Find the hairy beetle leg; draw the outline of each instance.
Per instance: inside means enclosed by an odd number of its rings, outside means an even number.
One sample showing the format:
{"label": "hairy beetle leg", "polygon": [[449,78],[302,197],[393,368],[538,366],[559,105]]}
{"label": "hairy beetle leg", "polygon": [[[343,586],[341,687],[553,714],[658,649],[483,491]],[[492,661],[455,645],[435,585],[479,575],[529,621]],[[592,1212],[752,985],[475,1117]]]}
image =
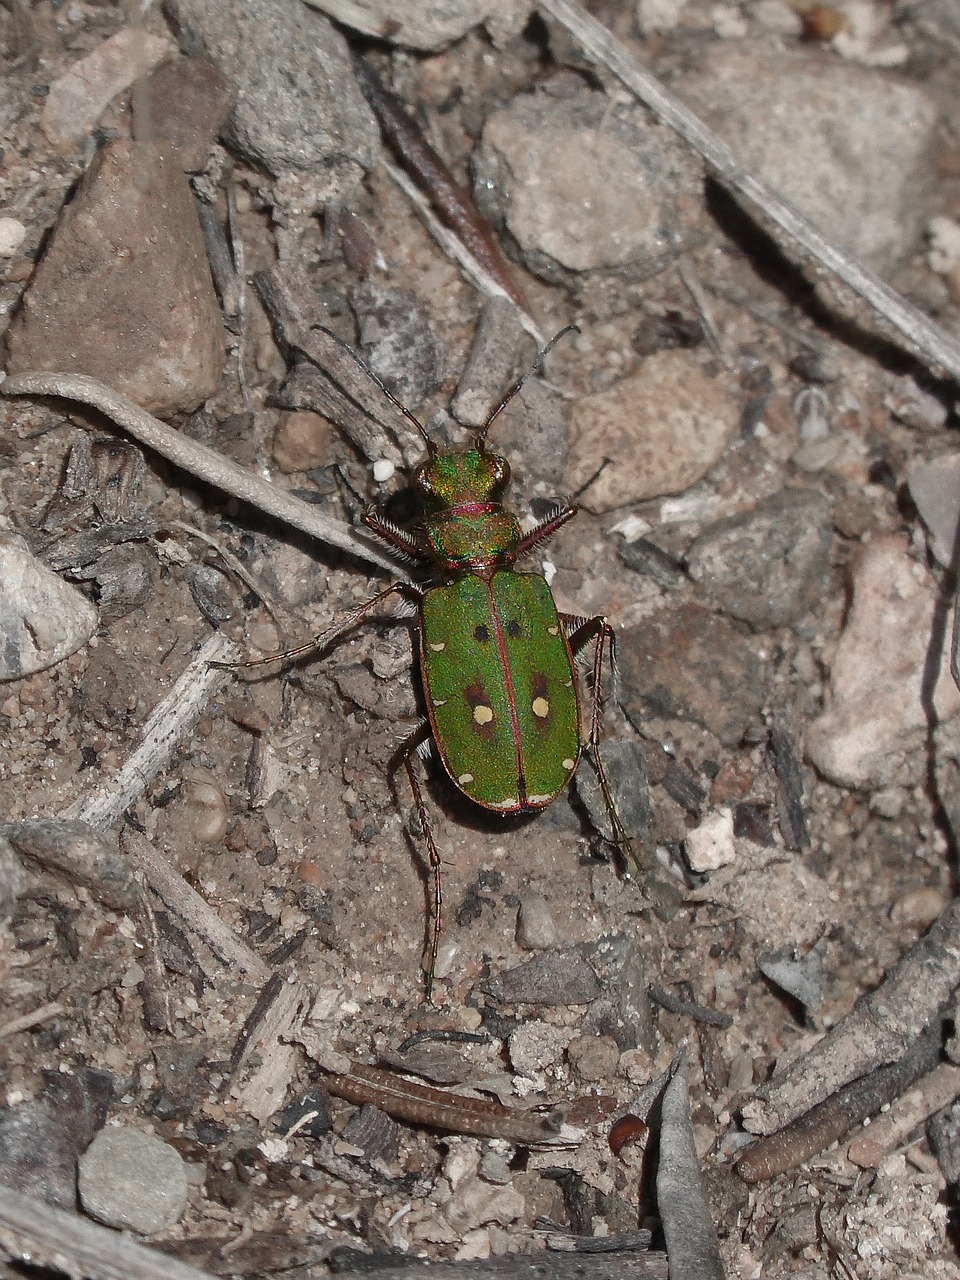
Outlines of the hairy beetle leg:
{"label": "hairy beetle leg", "polygon": [[626,861],[628,874],[631,867],[637,875],[643,875],[643,863],[624,827],[615,802],[600,752],[602,701],[603,661],[604,649],[608,649],[610,674],[615,678],[616,662],[616,646],[614,629],[606,618],[600,615],[589,618],[561,613],[561,620],[567,630],[571,651],[575,656],[590,644],[594,643],[593,682],[591,704],[591,721],[588,743],[597,773],[615,844]]}

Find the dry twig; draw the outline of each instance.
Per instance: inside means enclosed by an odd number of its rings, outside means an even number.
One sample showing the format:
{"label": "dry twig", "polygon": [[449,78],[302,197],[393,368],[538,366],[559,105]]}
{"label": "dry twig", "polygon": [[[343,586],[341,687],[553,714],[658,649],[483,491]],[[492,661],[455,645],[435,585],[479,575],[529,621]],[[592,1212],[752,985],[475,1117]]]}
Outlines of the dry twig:
{"label": "dry twig", "polygon": [[382,569],[395,572],[396,563],[363,539],[348,526],[331,518],[217,452],[183,435],[140,408],[134,402],[87,375],[52,372],[36,372],[7,377],[0,387],[3,395],[57,396],[87,404],[99,410],[141,443],[197,478],[253,506],[326,544],[337,547]]}
{"label": "dry twig", "polygon": [[328,1092],[358,1105],[370,1104],[401,1120],[447,1131],[493,1137],[524,1144],[549,1142],[557,1139],[560,1129],[553,1116],[536,1116],[481,1099],[471,1098],[415,1083],[393,1073],[359,1063],[352,1063],[349,1074],[329,1074],[323,1082]]}
{"label": "dry twig", "polygon": [[142,727],[139,741],[116,774],[70,805],[60,817],[81,820],[98,831],[105,831],[114,825],[155,776],[166,769],[181,738],[196,721],[211,698],[217,694],[229,678],[229,674],[210,665],[216,662],[228,662],[236,658],[236,649],[231,641],[218,633],[208,638],[165,697],[157,705]]}
{"label": "dry twig", "polygon": [[80,1216],[31,1199],[0,1184],[0,1254],[15,1263],[25,1262],[32,1268],[40,1267],[88,1280],[156,1280],[214,1280],[211,1276],[168,1255],[151,1250],[136,1242],[127,1235],[99,1225]]}
{"label": "dry twig", "polygon": [[256,981],[267,981],[271,972],[266,963],[239,939],[207,902],[193,890],[143,835],[129,826],[121,835],[121,845],[125,853],[142,873],[148,885],[175,914],[196,934],[205,941],[226,965],[236,967]]}
{"label": "dry twig", "polygon": [[[745,1182],[753,1183],[772,1178],[795,1167],[824,1150],[896,1098],[937,1063],[941,1052],[940,1028],[938,1024],[916,1042],[901,1059],[853,1081],[775,1133],[763,1138],[747,1151],[736,1164],[736,1171]],[[877,1126],[872,1126],[866,1136],[876,1139]]]}
{"label": "dry twig", "polygon": [[846,1084],[904,1056],[945,1005],[960,982],[960,900],[953,901],[930,929],[892,968],[879,988],[860,997],[852,1011],[811,1049],[759,1090],[756,1098],[743,1108],[744,1123],[753,1133],[770,1134],[824,1100]]}
{"label": "dry twig", "polygon": [[701,155],[718,181],[759,210],[765,219],[774,224],[789,245],[844,282],[904,338],[910,348],[919,352],[936,371],[944,370],[960,381],[960,345],[953,337],[825,237],[808,219],[742,166],[731,149],[720,138],[666,90],[649,71],[642,67],[616,38],[574,0],[539,0],[540,9],[564,26],[588,54],[622,81],[658,118],[679,133],[689,145]]}

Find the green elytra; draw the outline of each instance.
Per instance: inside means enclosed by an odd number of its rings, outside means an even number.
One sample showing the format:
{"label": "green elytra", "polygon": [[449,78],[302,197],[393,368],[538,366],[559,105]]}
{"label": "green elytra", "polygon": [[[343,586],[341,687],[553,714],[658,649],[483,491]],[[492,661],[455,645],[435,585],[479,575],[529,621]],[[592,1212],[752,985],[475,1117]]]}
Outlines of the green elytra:
{"label": "green elytra", "polygon": [[576,515],[576,507],[562,506],[526,534],[501,501],[511,476],[507,460],[485,448],[488,429],[562,336],[577,327],[570,324],[551,340],[488,416],[470,450],[439,453],[420,422],[351,348],[329,330],[322,330],[349,354],[416,429],[429,454],[412,479],[423,510],[419,529],[410,533],[369,512],[363,521],[377,537],[410,562],[443,572],[445,584],[427,589],[399,580],[352,610],[305,644],[266,658],[233,665],[250,666],[292,658],[327,647],[389,597],[398,593],[415,598],[419,608],[420,666],[428,717],[404,748],[403,758],[434,878],[434,914],[425,996],[431,998],[442,926],[441,861],[412,761],[419,747],[431,740],[450,779],[465,795],[484,808],[506,814],[533,812],[546,807],[565,787],[577,769],[584,744],[574,656],[589,644],[595,643],[590,725],[588,739],[617,848],[639,869],[639,863],[618,814],[599,753],[602,661],[605,644],[613,665],[614,633],[606,618],[560,614],[542,574],[517,572],[512,566]]}

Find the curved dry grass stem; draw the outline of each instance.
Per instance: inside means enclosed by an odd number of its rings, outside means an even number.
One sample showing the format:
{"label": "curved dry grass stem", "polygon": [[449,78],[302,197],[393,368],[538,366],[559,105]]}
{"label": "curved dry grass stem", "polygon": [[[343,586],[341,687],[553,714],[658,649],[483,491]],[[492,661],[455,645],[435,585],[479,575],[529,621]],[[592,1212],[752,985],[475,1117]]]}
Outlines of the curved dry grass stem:
{"label": "curved dry grass stem", "polygon": [[396,564],[348,526],[331,518],[221,454],[190,438],[146,412],[125,396],[87,375],[56,372],[36,372],[7,377],[0,386],[3,396],[57,396],[86,404],[99,410],[139,442],[197,478],[328,545],[341,549],[388,572],[396,571]]}
{"label": "curved dry grass stem", "polygon": [[779,229],[786,241],[846,284],[867,303],[938,373],[945,371],[960,382],[960,344],[943,329],[833,243],[802,214],[742,165],[732,150],[717,135],[667,91],[652,74],[640,65],[614,36],[573,0],[539,0],[539,8],[562,25],[579,43],[585,52],[617,77],[656,117],[679,133],[690,146],[699,153],[719,181],[754,206]]}

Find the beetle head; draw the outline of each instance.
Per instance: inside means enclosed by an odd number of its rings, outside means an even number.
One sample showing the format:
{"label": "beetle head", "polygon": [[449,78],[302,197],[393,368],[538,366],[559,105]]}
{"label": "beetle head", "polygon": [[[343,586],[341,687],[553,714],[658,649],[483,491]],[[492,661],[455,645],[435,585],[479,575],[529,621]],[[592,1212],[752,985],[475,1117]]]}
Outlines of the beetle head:
{"label": "beetle head", "polygon": [[510,479],[510,469],[506,458],[482,450],[474,449],[469,451],[444,453],[427,460],[417,471],[414,483],[428,509],[435,510],[473,503],[498,502]]}

